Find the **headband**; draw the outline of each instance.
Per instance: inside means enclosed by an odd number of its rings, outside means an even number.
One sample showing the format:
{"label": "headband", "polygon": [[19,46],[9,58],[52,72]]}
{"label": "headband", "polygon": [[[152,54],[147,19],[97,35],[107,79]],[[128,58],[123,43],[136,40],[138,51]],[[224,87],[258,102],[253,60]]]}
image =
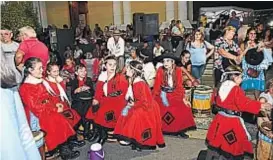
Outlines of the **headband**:
{"label": "headband", "polygon": [[219,82],[222,82],[226,80],[228,75],[233,74],[242,74],[242,72],[236,71],[230,71],[228,72],[224,72],[221,77],[221,81]]}

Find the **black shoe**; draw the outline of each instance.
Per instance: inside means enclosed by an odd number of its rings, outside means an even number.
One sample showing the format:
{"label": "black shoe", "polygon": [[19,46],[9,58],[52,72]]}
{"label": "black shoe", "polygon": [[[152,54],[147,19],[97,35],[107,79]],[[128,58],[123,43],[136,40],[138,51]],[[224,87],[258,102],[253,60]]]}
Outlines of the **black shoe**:
{"label": "black shoe", "polygon": [[90,128],[91,122],[89,121],[84,121],[83,128],[84,126],[84,130],[83,135],[85,140],[90,139],[87,137],[90,137]]}
{"label": "black shoe", "polygon": [[179,134],[181,138],[186,139],[190,138],[189,137],[188,135],[183,132],[182,132]]}
{"label": "black shoe", "polygon": [[64,145],[60,147],[60,156],[63,160],[74,159],[80,156],[80,152],[78,151],[74,151],[67,146],[68,145]]}
{"label": "black shoe", "polygon": [[100,136],[99,132],[94,130],[95,131],[91,134],[89,134],[89,136],[86,140],[91,143],[98,143],[100,140]]}
{"label": "black shoe", "polygon": [[142,149],[133,144],[132,143],[131,149],[134,150],[141,152],[142,150]]}
{"label": "black shoe", "polygon": [[46,152],[45,155],[45,156],[47,159],[51,159],[58,156],[58,151],[59,150],[55,149],[54,150]]}
{"label": "black shoe", "polygon": [[71,140],[68,142],[70,147],[74,148],[75,147],[81,147],[85,145],[86,144],[85,141]]}
{"label": "black shoe", "polygon": [[100,138],[99,142],[102,146],[104,144],[108,137],[107,132],[105,129],[101,128],[100,129]]}

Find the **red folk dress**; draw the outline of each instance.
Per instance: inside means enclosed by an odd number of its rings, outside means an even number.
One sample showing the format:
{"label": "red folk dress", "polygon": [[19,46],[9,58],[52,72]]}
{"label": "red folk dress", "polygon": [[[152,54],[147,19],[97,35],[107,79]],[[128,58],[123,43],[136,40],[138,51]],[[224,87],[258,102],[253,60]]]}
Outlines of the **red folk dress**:
{"label": "red folk dress", "polygon": [[[217,114],[211,124],[208,131],[206,140],[209,148],[213,149],[220,152],[222,154],[227,156],[231,156],[234,158],[238,157],[239,158],[245,155],[253,156],[253,150],[252,145],[250,141],[250,137],[244,125],[243,119],[241,117],[229,114],[222,111]],[[261,107],[261,103],[257,101],[252,100],[245,96],[244,91],[232,81],[225,81],[220,87],[218,96],[216,98],[216,104],[221,108],[228,110],[239,112],[247,112],[255,114],[259,113]]]}
{"label": "red folk dress", "polygon": [[101,126],[108,130],[113,130],[115,127],[118,119],[121,114],[121,111],[126,104],[125,95],[127,91],[128,86],[128,82],[125,77],[125,76],[119,73],[115,74],[111,79],[107,81],[107,74],[106,72],[102,72],[99,77],[96,87],[94,99],[98,100],[100,107],[98,111],[94,114],[94,121],[96,124]]}
{"label": "red folk dress", "polygon": [[[54,93],[51,94],[49,93],[51,95],[50,100],[55,104],[59,103],[63,104],[64,108],[63,109],[63,113],[67,114],[68,118],[67,119],[72,126],[74,126],[79,122],[80,118],[80,117],[76,111],[70,107],[68,103],[68,99],[61,100],[61,96],[60,91],[58,88],[57,83],[50,81],[47,79],[44,80],[49,84],[49,85],[54,92]],[[64,92],[65,90],[65,84],[63,80],[61,83],[59,83],[63,90]]]}
{"label": "red folk dress", "polygon": [[57,108],[55,103],[54,102],[50,100],[50,96],[46,89],[42,83],[27,83],[25,82],[20,86],[19,91],[23,103],[25,108],[28,119],[29,119],[29,115],[30,111],[39,119],[40,126],[42,130],[46,132],[45,141],[47,147],[49,151],[53,150],[54,149],[59,145],[67,141],[67,139],[71,136],[75,135],[75,132],[73,128],[67,119],[61,114],[57,112]]}
{"label": "red folk dress", "polygon": [[161,86],[164,86],[164,71],[162,67],[160,67],[157,72],[154,85],[153,92],[155,99],[159,105],[162,119],[162,129],[164,134],[178,135],[179,133],[184,132],[190,129],[195,129],[196,127],[193,117],[192,112],[190,107],[185,105],[183,99],[185,96],[185,91],[182,84],[183,84],[183,79],[182,72],[181,68],[177,67],[176,67],[174,71],[176,75],[176,84],[177,84],[172,93],[167,93],[167,97],[169,104],[169,106],[164,106],[160,95],[162,90]]}
{"label": "red folk dress", "polygon": [[[132,87],[133,98],[129,97],[134,99],[134,105],[130,108],[127,116],[121,115],[119,118],[114,131],[115,136],[119,138],[124,140],[129,141],[134,144],[138,147],[144,149],[156,149],[156,146],[165,147],[164,139],[162,133],[160,113],[159,107],[157,103],[153,98],[149,87],[144,81],[140,81],[134,83]],[[127,94],[130,92],[128,88]],[[126,94],[126,100],[128,98]]]}

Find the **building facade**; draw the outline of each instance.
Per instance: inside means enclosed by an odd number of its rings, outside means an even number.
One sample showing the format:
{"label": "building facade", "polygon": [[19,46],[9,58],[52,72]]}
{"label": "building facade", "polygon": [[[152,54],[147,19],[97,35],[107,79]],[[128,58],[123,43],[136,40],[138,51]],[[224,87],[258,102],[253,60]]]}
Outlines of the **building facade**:
{"label": "building facade", "polygon": [[[87,13],[79,15],[79,21],[83,21],[88,24],[92,29],[97,22],[101,27],[112,24],[115,25],[128,24],[132,23],[134,13],[159,13],[159,24],[166,21],[170,21],[173,19],[188,20],[192,21],[193,6],[193,2],[181,1],[117,1],[88,1],[86,3]],[[53,24],[60,28],[65,24],[73,26],[71,18],[71,10],[77,2],[59,1],[37,1],[32,3],[37,11],[40,22],[44,28]]]}

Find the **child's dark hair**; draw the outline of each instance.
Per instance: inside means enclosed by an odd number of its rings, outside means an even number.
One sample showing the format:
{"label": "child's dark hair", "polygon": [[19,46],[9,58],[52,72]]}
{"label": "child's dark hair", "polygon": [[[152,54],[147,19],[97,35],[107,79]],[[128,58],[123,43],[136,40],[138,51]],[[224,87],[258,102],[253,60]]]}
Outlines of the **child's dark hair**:
{"label": "child's dark hair", "polygon": [[59,67],[57,63],[55,62],[51,62],[47,64],[46,71],[49,72],[51,71],[53,66],[58,66]]}
{"label": "child's dark hair", "polygon": [[75,71],[77,72],[79,69],[86,68],[86,66],[84,64],[80,63],[79,64],[75,66]]}
{"label": "child's dark hair", "polygon": [[189,54],[191,53],[187,50],[183,50],[180,55],[180,58],[186,56],[184,55]]}

